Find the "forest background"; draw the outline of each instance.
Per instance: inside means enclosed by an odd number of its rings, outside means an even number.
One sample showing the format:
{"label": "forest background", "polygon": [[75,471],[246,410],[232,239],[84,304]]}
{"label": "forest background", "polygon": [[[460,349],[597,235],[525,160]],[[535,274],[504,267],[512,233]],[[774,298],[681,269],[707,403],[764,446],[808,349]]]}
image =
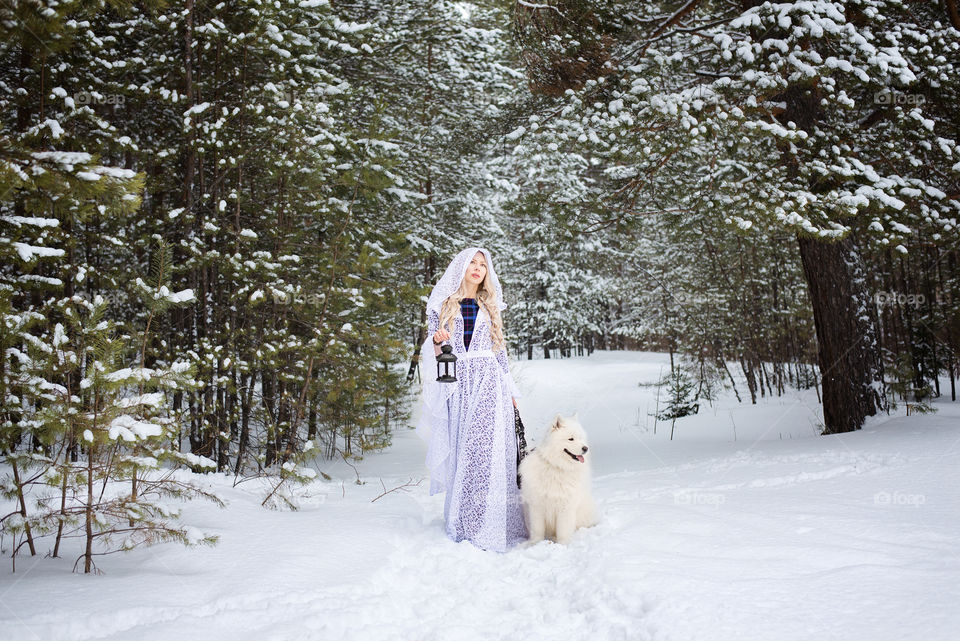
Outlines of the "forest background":
{"label": "forest background", "polygon": [[165,540],[205,541],[177,524],[169,496],[217,498],[173,473],[177,467],[292,480],[310,478],[309,457],[357,457],[388,445],[394,431],[406,428],[418,378],[425,295],[452,253],[475,244],[491,249],[509,301],[504,320],[512,358],[560,358],[604,348],[669,351],[666,416],[692,412],[717,389],[743,376],[742,402],[814,386],[823,403],[823,433],[847,432],[900,401],[923,412],[930,398],[956,394],[960,344],[958,78],[960,19],[955,2],[880,1],[773,3],[716,1],[586,2],[241,0],[168,2],[4,0],[0,8],[0,428],[4,494],[17,506],[1,523],[17,552],[44,536],[83,538],[87,572],[96,552]]}

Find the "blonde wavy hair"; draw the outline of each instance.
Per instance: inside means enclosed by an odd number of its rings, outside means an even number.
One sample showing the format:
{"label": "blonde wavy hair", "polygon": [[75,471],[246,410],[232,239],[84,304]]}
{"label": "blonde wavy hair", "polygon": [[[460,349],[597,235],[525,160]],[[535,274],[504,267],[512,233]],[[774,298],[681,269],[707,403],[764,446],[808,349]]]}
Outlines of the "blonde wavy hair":
{"label": "blonde wavy hair", "polygon": [[[488,265],[483,281],[479,284],[476,296],[479,305],[486,310],[491,320],[490,334],[494,353],[504,349],[505,344],[500,313],[490,276],[490,270]],[[467,296],[465,276],[457,291],[445,300],[441,308],[439,326],[442,327],[456,316],[460,308],[460,301]]]}

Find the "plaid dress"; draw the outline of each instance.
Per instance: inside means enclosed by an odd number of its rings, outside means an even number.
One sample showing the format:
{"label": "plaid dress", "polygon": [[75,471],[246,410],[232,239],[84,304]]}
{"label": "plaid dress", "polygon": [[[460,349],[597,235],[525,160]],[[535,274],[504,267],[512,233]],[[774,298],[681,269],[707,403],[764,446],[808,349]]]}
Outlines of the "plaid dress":
{"label": "plaid dress", "polygon": [[469,349],[478,310],[479,310],[479,305],[475,299],[471,298],[464,298],[460,300],[461,313],[464,323],[464,327],[463,336],[465,348]]}

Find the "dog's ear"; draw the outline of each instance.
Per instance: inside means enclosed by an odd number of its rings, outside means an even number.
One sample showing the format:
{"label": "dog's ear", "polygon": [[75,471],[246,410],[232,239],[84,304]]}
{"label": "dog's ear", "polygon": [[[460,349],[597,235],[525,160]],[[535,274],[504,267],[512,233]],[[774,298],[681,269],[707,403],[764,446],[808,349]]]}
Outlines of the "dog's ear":
{"label": "dog's ear", "polygon": [[578,411],[574,413],[573,418],[575,421],[579,422],[579,413]]}
{"label": "dog's ear", "polygon": [[551,425],[551,430],[557,430],[561,428],[562,424],[562,416],[558,413],[555,417]]}

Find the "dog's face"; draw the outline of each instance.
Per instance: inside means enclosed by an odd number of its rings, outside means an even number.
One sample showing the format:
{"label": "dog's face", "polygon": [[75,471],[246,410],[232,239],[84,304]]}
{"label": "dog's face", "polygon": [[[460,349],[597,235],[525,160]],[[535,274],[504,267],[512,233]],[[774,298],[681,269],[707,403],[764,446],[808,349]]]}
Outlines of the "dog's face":
{"label": "dog's face", "polygon": [[543,447],[551,460],[561,464],[575,466],[586,464],[588,449],[586,435],[578,420],[577,415],[570,417],[563,417],[558,414],[550,425]]}

